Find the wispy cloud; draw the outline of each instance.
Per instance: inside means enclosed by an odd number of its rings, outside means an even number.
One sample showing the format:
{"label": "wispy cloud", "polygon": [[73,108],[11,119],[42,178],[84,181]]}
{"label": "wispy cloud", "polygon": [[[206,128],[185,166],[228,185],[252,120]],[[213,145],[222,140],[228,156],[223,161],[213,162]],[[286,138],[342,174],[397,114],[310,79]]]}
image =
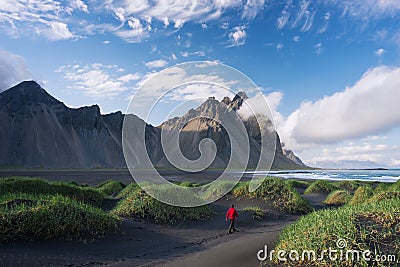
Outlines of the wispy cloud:
{"label": "wispy cloud", "polygon": [[265,4],[265,0],[247,0],[247,1],[243,8],[242,17],[243,18],[252,20],[253,19],[264,9]]}
{"label": "wispy cloud", "polygon": [[30,71],[27,66],[26,62],[24,58],[18,55],[11,53],[0,48],[0,92],[7,89],[16,84],[25,80],[29,80],[33,77]]}
{"label": "wispy cloud", "polygon": [[74,12],[81,12],[88,13],[89,11],[87,5],[80,0],[70,1],[64,4],[54,0],[48,0],[44,1],[40,0],[32,0],[28,1],[18,0],[4,0],[0,2],[0,27],[13,36],[28,35],[36,34],[37,35],[46,37],[48,39],[53,41],[70,39],[75,36],[70,30],[66,18],[70,16]]}
{"label": "wispy cloud", "polygon": [[244,45],[246,40],[247,35],[246,30],[246,26],[235,26],[229,34],[229,40],[231,44],[229,46],[231,47]]}
{"label": "wispy cloud", "polygon": [[289,20],[290,16],[290,10],[292,7],[292,0],[288,0],[285,5],[281,13],[281,16],[277,18],[277,26],[278,30],[280,30],[285,27]]}
{"label": "wispy cloud", "polygon": [[315,54],[320,55],[322,54],[323,50],[323,44],[321,43],[319,43],[313,46],[315,50]]}
{"label": "wispy cloud", "polygon": [[380,48],[378,49],[374,52],[376,56],[381,57],[388,51],[384,50],[386,49]]}
{"label": "wispy cloud", "polygon": [[333,0],[329,0],[325,2],[328,4],[332,4],[337,7],[343,9],[343,16],[357,17],[364,20],[366,19],[371,20],[384,17],[389,17],[396,13],[396,12],[400,11],[400,2],[396,0],[357,0],[349,1]]}
{"label": "wispy cloud", "polygon": [[302,0],[300,3],[300,8],[297,13],[295,17],[295,19],[292,25],[292,28],[297,27],[304,18],[306,18],[306,21],[309,16],[310,11],[308,9],[310,5],[311,1],[306,1]]}
{"label": "wispy cloud", "polygon": [[55,72],[64,74],[64,78],[68,81],[73,83],[68,88],[81,91],[88,96],[95,98],[104,98],[117,96],[129,89],[129,84],[140,79],[141,75],[137,73],[133,74],[123,74],[124,70],[116,65],[106,65],[99,63],[93,63],[95,64],[80,66],[82,65],[70,65],[62,66],[58,69]]}
{"label": "wispy cloud", "polygon": [[314,12],[306,11],[305,16],[305,21],[303,27],[301,29],[302,32],[306,32],[310,30],[312,28],[314,20],[314,15],[315,17],[316,12]]}
{"label": "wispy cloud", "polygon": [[196,56],[203,57],[205,56],[205,52],[203,51],[198,51],[192,52],[184,51],[180,53],[182,57]]}
{"label": "wispy cloud", "polygon": [[149,68],[162,68],[168,65],[168,62],[164,60],[160,59],[152,61],[150,61],[145,63],[145,66]]}
{"label": "wispy cloud", "polygon": [[141,42],[143,38],[147,37],[151,28],[148,24],[147,27],[143,25],[141,21],[137,18],[131,17],[127,22],[129,29],[119,29],[114,33],[129,43],[136,43]]}
{"label": "wispy cloud", "polygon": [[[235,24],[250,25],[251,21],[264,12],[270,12],[270,1],[262,0],[209,0],[199,1],[183,0],[179,1],[119,0],[96,1],[82,0],[73,0],[69,1],[49,0],[44,1],[38,0],[2,0],[0,4],[0,30],[15,37],[32,34],[43,37],[53,41],[84,37],[85,35],[111,33],[131,43],[138,43],[159,31],[172,32],[179,32],[186,24],[195,23],[206,29],[211,21],[219,20],[230,39],[232,46],[243,45],[246,35],[246,28],[231,27],[225,22],[232,12],[238,14]],[[277,13],[268,13],[276,22],[277,29],[281,30],[286,27],[306,32],[316,29],[317,33],[322,33],[326,32],[334,14],[342,14],[342,19],[362,20],[364,27],[372,20],[385,18],[394,19],[396,14],[400,11],[400,2],[395,0],[357,0],[351,1],[329,0],[325,1],[305,0],[294,1],[287,0],[283,2],[275,1],[272,6],[277,7]],[[100,20],[103,16],[108,19]]]}
{"label": "wispy cloud", "polygon": [[317,33],[321,34],[327,31],[331,16],[331,13],[327,12],[324,15],[323,21],[321,26],[318,29]]}

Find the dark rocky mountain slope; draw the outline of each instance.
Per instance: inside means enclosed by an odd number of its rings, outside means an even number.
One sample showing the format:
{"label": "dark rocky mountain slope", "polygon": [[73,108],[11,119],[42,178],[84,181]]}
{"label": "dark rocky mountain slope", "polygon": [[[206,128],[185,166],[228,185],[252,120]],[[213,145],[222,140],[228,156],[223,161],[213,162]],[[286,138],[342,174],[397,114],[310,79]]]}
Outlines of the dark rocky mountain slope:
{"label": "dark rocky mountain slope", "polygon": [[[34,81],[25,81],[0,94],[0,142],[0,166],[14,166],[30,168],[122,168],[126,167],[121,144],[124,116],[130,116],[137,127],[143,127],[144,121],[134,115],[125,115],[120,112],[102,115],[97,105],[75,109],[70,108],[50,95]],[[239,108],[243,100],[239,95],[233,102],[226,98],[221,102],[211,98],[196,109],[192,109],[182,117],[169,120],[157,127],[146,124],[146,143],[150,158],[156,167],[171,167],[161,148],[160,141],[160,133],[162,128],[172,131],[182,129],[180,136],[180,148],[183,154],[190,159],[194,159],[199,156],[198,145],[201,140],[206,137],[213,139],[218,147],[217,156],[211,167],[224,168],[229,160],[230,152],[230,144],[225,131],[216,121],[205,118],[195,118],[201,116],[218,119],[226,110],[226,104],[230,105],[231,112],[235,112]],[[278,168],[296,168],[301,161],[296,160],[292,154],[286,156],[282,149],[279,138],[276,132],[263,132],[257,124],[257,120],[249,119],[244,124],[249,135],[250,151],[250,159],[248,167],[255,168],[258,159],[260,136],[264,134],[276,134],[276,156],[273,167]]]}

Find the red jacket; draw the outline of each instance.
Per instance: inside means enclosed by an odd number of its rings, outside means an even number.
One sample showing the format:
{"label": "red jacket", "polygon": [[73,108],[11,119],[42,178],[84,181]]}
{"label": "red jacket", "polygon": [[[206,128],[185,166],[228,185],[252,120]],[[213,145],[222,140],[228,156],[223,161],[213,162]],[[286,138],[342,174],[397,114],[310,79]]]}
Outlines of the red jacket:
{"label": "red jacket", "polygon": [[238,215],[237,211],[233,208],[232,207],[230,208],[229,209],[226,214],[226,219],[234,220],[235,219],[239,216]]}

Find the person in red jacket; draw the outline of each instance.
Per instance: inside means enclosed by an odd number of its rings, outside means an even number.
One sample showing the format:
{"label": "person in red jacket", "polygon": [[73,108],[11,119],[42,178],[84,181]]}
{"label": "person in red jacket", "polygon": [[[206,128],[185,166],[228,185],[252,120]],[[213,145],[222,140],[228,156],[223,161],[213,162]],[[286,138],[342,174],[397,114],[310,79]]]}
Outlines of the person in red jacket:
{"label": "person in red jacket", "polygon": [[238,216],[238,214],[233,204],[232,204],[231,208],[229,208],[226,214],[226,221],[230,220],[230,226],[229,224],[228,234],[232,234],[231,233],[236,231],[234,224],[235,220]]}

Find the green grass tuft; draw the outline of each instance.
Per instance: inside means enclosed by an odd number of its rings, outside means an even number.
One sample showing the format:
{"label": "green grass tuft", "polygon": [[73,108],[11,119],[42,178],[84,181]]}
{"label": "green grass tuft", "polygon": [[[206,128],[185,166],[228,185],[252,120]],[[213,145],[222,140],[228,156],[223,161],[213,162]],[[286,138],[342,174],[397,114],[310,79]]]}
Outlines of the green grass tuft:
{"label": "green grass tuft", "polygon": [[123,198],[134,192],[135,192],[139,189],[140,189],[138,185],[139,184],[133,183],[128,184],[123,190],[122,190],[118,193],[116,197],[119,198]]}
{"label": "green grass tuft", "polygon": [[357,182],[359,181],[345,180],[347,181],[342,181],[337,183],[337,184],[341,189],[346,190],[354,191],[363,183]]}
{"label": "green grass tuft", "polygon": [[339,186],[332,182],[327,181],[323,180],[319,180],[312,182],[309,187],[305,190],[304,194],[311,194],[311,193],[323,191],[327,193],[330,193],[334,191],[339,189]]}
{"label": "green grass tuft", "polygon": [[157,200],[147,194],[137,186],[128,186],[123,193],[122,191],[123,198],[112,212],[113,213],[119,216],[126,217],[130,217],[138,219],[142,219],[152,221],[158,223],[168,223],[172,224],[178,222],[182,222],[190,220],[203,220],[207,219],[211,216],[212,212],[208,205],[192,208],[179,207],[168,205]]}
{"label": "green grass tuft", "polygon": [[373,193],[373,190],[371,186],[369,185],[363,185],[359,187],[358,188],[354,193],[353,197],[349,203],[353,205],[356,204],[362,203],[364,202],[371,197],[372,197]]}
{"label": "green grass tuft", "polygon": [[299,180],[293,179],[288,179],[290,180],[285,180],[285,184],[286,183],[291,187],[295,188],[299,188],[306,189],[310,184],[310,182],[306,181]]}
{"label": "green grass tuft", "polygon": [[117,194],[121,192],[126,186],[124,183],[118,181],[114,181],[110,180],[103,183],[97,187],[100,192],[107,196],[112,196]]}
{"label": "green grass tuft", "polygon": [[7,193],[0,196],[0,242],[3,243],[19,240],[44,240],[57,238],[66,239],[72,239],[77,238],[81,239],[89,237],[102,237],[108,233],[118,230],[119,221],[117,217],[108,214],[97,208],[76,201],[67,197],[59,195],[38,195],[23,193]]}
{"label": "green grass tuft", "polygon": [[[400,198],[378,201],[355,205],[346,205],[337,209],[321,210],[310,214],[299,219],[298,221],[284,229],[280,236],[275,251],[283,250],[288,251],[295,250],[301,253],[307,250],[313,250],[317,253],[317,257],[321,256],[322,251],[330,248],[334,249],[338,249],[336,243],[338,239],[343,239],[347,241],[347,246],[345,250],[351,249],[356,250],[376,250],[377,254],[384,255],[399,254],[400,242],[400,233],[397,226],[400,222]],[[330,261],[327,256],[321,261],[311,261],[306,257],[304,262],[301,257],[298,262],[287,262],[284,264],[295,265],[344,266],[368,266],[368,262],[362,261],[356,263],[351,261]],[[275,263],[279,263],[279,259],[274,258]],[[387,266],[385,262],[377,266]]]}
{"label": "green grass tuft", "polygon": [[94,188],[77,186],[70,183],[60,182],[52,182],[36,178],[16,177],[8,177],[10,178],[0,179],[0,195],[4,195],[10,193],[22,193],[33,194],[37,195],[44,194],[52,195],[57,194],[65,196],[75,200],[81,202],[96,206],[100,206],[102,202],[105,195],[96,189]]}
{"label": "green grass tuft", "polygon": [[324,199],[324,204],[332,206],[340,206],[348,203],[352,198],[352,196],[350,192],[346,190],[338,190],[329,194],[325,200]]}
{"label": "green grass tuft", "polygon": [[252,220],[259,220],[263,219],[266,215],[266,210],[265,212],[262,208],[258,207],[254,206],[256,207],[247,207],[242,210],[245,212],[250,212]]}
{"label": "green grass tuft", "polygon": [[390,199],[400,199],[400,191],[385,191],[375,195],[366,201],[370,202],[373,202],[385,200]]}
{"label": "green grass tuft", "polygon": [[274,178],[268,177],[263,182],[257,190],[253,192],[248,191],[249,182],[241,182],[231,191],[234,196],[240,197],[257,198],[261,198],[267,201],[271,201],[274,205],[281,210],[288,212],[292,214],[304,214],[313,211],[309,203],[301,197],[299,193],[292,187],[287,184],[284,180],[278,178]]}
{"label": "green grass tuft", "polygon": [[390,185],[388,189],[392,191],[400,191],[400,180],[398,180],[398,181]]}

